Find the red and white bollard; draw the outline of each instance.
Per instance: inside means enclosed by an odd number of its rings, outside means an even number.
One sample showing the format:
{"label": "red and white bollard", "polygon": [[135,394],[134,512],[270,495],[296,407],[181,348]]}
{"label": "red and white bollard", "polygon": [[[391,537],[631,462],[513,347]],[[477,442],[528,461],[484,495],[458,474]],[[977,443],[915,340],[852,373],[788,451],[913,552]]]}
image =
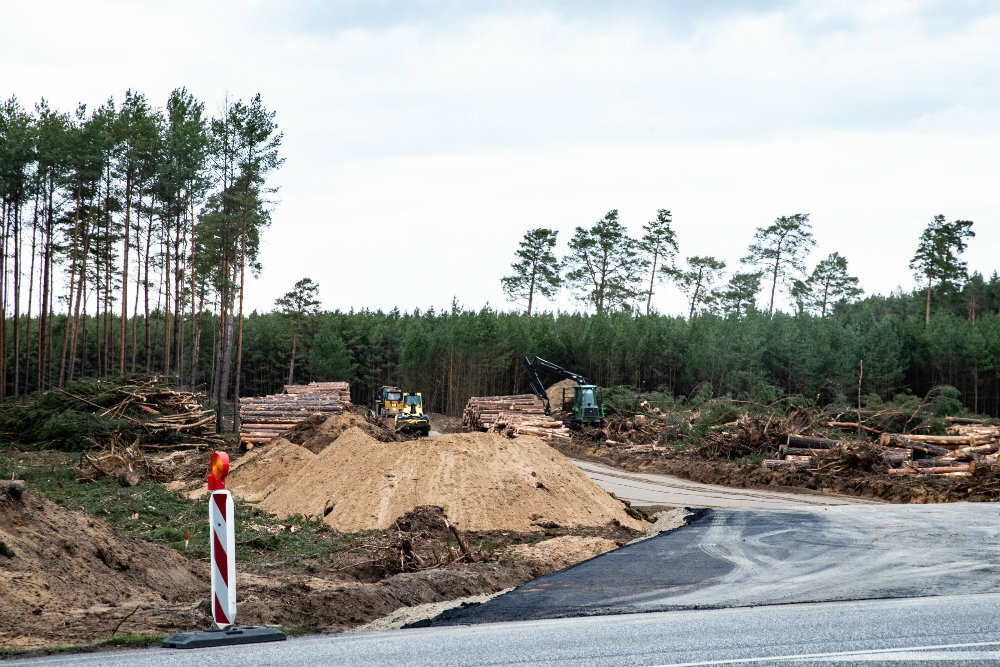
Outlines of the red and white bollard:
{"label": "red and white bollard", "polygon": [[212,617],[218,628],[201,631],[176,633],[164,639],[161,645],[166,648],[196,648],[279,641],[286,640],[286,634],[275,628],[250,626],[239,628],[234,625],[236,610],[235,575],[235,525],[234,504],[231,494],[225,488],[225,479],[229,471],[229,456],[223,452],[215,452],[211,454],[208,488],[212,492],[209,501]]}
{"label": "red and white bollard", "polygon": [[236,612],[235,516],[233,499],[229,491],[225,490],[225,479],[229,469],[229,456],[223,452],[214,452],[211,456],[211,471],[208,477],[208,487],[212,492],[209,504],[211,567],[211,588],[213,620],[220,629],[225,629],[234,624]]}

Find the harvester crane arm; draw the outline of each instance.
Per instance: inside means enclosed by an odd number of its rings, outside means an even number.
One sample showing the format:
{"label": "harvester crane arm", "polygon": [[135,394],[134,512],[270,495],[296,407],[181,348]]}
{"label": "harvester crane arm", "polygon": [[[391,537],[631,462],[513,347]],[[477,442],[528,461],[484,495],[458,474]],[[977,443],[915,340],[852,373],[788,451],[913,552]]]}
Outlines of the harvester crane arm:
{"label": "harvester crane arm", "polygon": [[539,370],[544,370],[565,379],[569,379],[580,385],[590,385],[589,381],[586,377],[563,368],[536,355],[531,361],[528,357],[522,358],[526,369],[529,384],[533,392],[543,403],[546,415],[551,415],[549,399],[538,373]]}

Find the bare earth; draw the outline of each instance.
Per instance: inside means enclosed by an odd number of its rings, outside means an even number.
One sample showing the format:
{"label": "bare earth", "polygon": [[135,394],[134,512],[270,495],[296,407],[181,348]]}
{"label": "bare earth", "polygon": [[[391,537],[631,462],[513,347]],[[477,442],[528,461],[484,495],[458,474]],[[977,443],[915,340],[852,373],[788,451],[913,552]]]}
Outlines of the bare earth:
{"label": "bare earth", "polygon": [[463,530],[497,530],[530,531],[551,524],[562,526],[600,526],[614,520],[627,527],[642,531],[648,524],[629,515],[620,501],[613,499],[571,462],[537,437],[507,438],[498,434],[476,433],[449,434],[410,442],[379,442],[354,426],[341,433],[333,443],[315,455],[303,447],[279,439],[262,450],[251,452],[233,472],[229,486],[234,493],[251,500],[260,500],[260,508],[282,517],[297,514],[320,517],[334,529],[347,532],[386,528],[405,512],[421,504],[442,506],[450,521]]}

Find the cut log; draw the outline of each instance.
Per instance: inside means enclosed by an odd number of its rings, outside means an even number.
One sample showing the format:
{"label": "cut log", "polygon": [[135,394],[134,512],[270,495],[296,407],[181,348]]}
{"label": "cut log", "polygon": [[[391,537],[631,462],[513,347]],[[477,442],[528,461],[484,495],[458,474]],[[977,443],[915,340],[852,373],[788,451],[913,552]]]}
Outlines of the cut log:
{"label": "cut log", "polygon": [[880,430],[860,424],[857,422],[848,422],[832,421],[821,424],[826,427],[860,429],[876,434],[882,434]]}
{"label": "cut log", "polygon": [[892,435],[899,435],[915,442],[927,443],[942,446],[950,445],[961,446],[968,446],[989,443],[989,438],[985,436],[967,435],[930,435],[908,434],[889,434]]}
{"label": "cut log", "polygon": [[809,437],[789,434],[785,443],[791,447],[813,449],[832,449],[836,448],[840,441],[826,438]]}
{"label": "cut log", "polygon": [[905,447],[937,456],[948,454],[950,450],[946,448],[937,446],[933,444],[920,442],[912,439],[908,436],[897,434],[893,434],[883,433],[880,439],[880,444],[884,447]]}
{"label": "cut log", "polygon": [[969,418],[951,417],[945,417],[944,421],[955,424],[970,425],[981,425],[987,423],[982,419]]}
{"label": "cut log", "polygon": [[829,456],[832,452],[828,449],[815,449],[795,447],[791,447],[787,445],[781,445],[779,448],[779,454],[786,456]]}
{"label": "cut log", "polygon": [[803,461],[783,459],[766,459],[761,462],[763,468],[775,470],[777,469],[804,470],[809,468],[811,464],[807,461]]}
{"label": "cut log", "polygon": [[952,467],[956,465],[955,461],[951,459],[921,459],[908,462],[908,466],[916,468],[927,468],[948,467]]}

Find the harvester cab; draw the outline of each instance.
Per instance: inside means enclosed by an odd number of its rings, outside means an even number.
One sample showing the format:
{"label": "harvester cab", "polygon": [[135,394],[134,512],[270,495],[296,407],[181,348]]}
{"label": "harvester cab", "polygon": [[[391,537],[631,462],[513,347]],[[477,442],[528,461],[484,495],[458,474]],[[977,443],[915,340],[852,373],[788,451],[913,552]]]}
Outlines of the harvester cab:
{"label": "harvester cab", "polygon": [[397,432],[415,432],[422,435],[427,436],[430,430],[429,418],[422,411],[422,395],[418,393],[403,393],[401,406],[395,417],[395,428]]}
{"label": "harvester cab", "polygon": [[373,409],[376,416],[380,416],[384,415],[393,416],[399,412],[403,404],[403,393],[399,387],[386,385],[381,387],[376,393]]}

